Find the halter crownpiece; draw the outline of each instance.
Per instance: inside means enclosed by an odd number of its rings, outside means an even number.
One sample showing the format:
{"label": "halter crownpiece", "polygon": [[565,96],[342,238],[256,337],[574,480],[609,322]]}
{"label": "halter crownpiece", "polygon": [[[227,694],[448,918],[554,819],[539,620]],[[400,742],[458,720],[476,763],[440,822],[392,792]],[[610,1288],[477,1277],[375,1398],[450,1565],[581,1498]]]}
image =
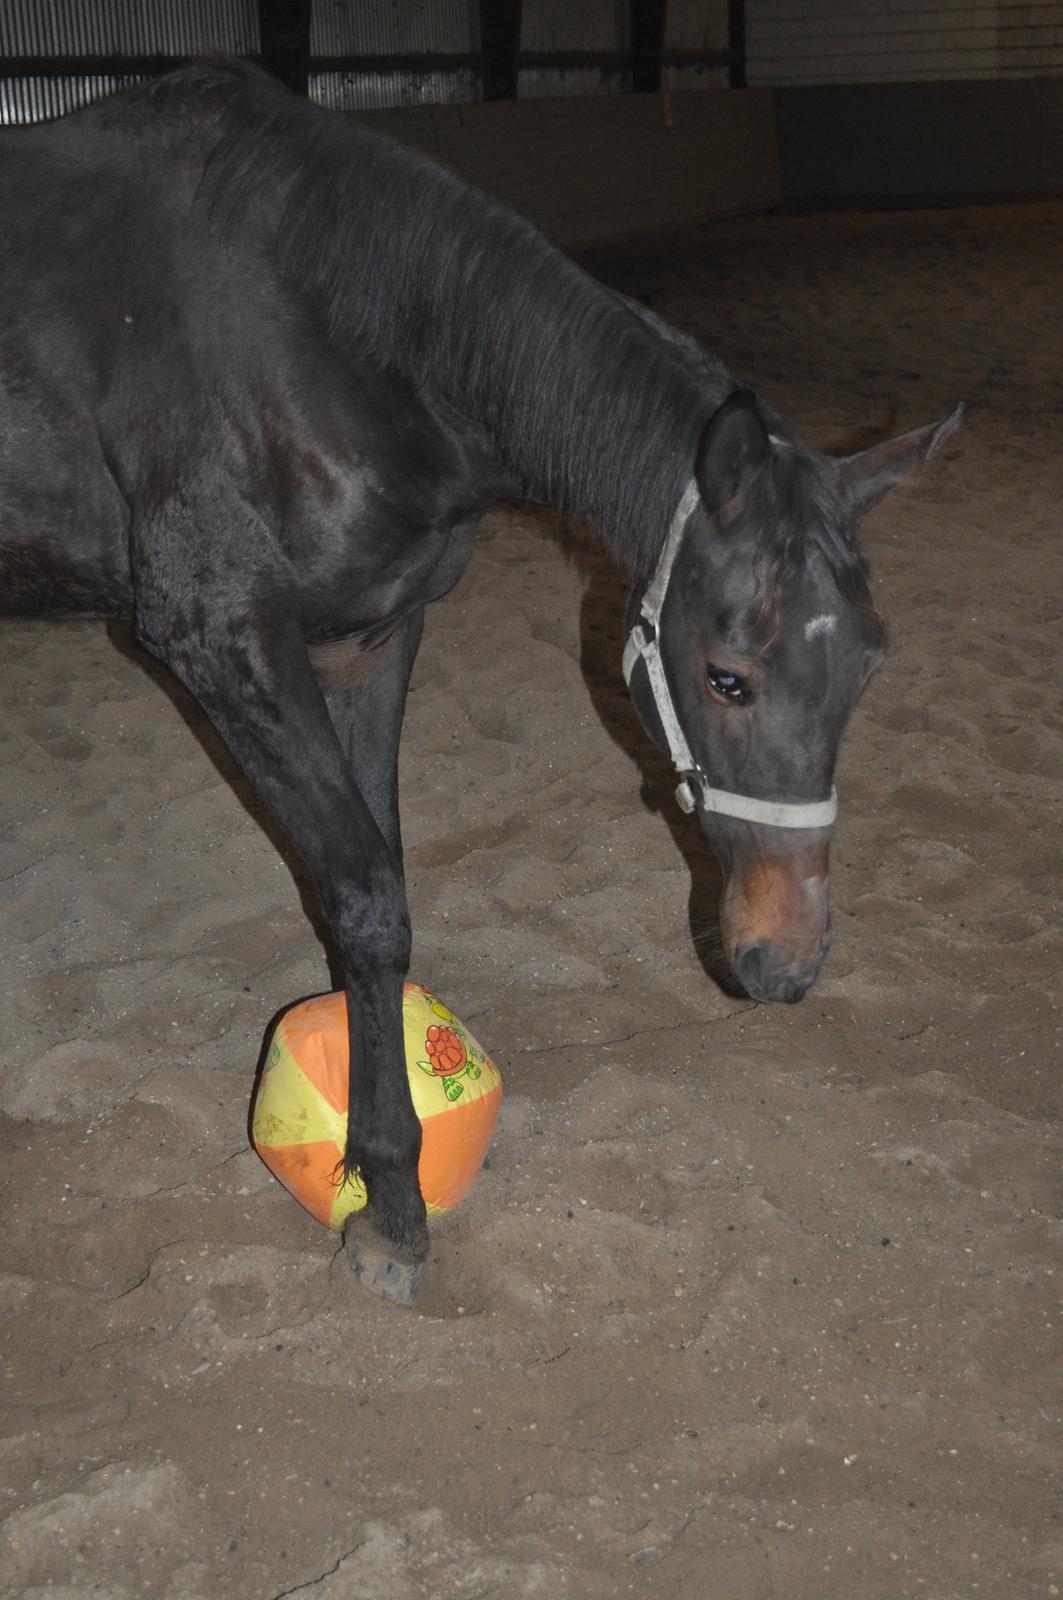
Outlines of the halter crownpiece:
{"label": "halter crownpiece", "polygon": [[809,829],[831,826],[837,816],[838,804],[835,787],[826,800],[799,803],[764,799],[713,787],[693,757],[677,715],[660,650],[660,619],[672,571],[689,519],[701,498],[696,480],[690,481],[675,511],[658,565],[642,600],[640,614],[645,627],[638,623],[628,633],[623,656],[623,674],[629,688],[636,661],[642,659],[672,761],[682,780],[676,790],[677,803],[684,812],[691,814],[700,803],[702,810],[770,826]]}

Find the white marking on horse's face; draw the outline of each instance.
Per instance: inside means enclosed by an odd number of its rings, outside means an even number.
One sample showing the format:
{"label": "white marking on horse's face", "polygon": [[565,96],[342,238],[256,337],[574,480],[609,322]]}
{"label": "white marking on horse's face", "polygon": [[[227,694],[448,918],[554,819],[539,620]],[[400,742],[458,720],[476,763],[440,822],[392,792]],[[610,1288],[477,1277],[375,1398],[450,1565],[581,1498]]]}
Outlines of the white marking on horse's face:
{"label": "white marking on horse's face", "polygon": [[811,641],[815,636],[832,632],[836,625],[837,619],[835,614],[824,613],[813,617],[805,624],[804,633],[805,641]]}

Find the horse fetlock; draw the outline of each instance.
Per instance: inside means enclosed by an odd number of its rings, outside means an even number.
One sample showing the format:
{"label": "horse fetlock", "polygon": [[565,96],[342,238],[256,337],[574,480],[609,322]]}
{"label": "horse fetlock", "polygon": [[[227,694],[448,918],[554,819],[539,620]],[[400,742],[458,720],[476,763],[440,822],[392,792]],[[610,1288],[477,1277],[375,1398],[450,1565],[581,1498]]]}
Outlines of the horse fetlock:
{"label": "horse fetlock", "polygon": [[372,1196],[365,1211],[366,1217],[383,1239],[387,1240],[402,1259],[414,1262],[423,1260],[427,1255],[429,1239],[426,1209],[418,1191],[415,1197],[390,1195],[386,1198],[390,1203],[379,1202]]}
{"label": "horse fetlock", "polygon": [[403,1115],[394,1119],[395,1125],[383,1132],[373,1129],[368,1118],[352,1113],[349,1123],[351,1137],[345,1155],[345,1169],[360,1176],[371,1196],[382,1200],[393,1192],[404,1198],[411,1195],[419,1197],[417,1174],[422,1138],[421,1126],[411,1104],[402,1108]]}

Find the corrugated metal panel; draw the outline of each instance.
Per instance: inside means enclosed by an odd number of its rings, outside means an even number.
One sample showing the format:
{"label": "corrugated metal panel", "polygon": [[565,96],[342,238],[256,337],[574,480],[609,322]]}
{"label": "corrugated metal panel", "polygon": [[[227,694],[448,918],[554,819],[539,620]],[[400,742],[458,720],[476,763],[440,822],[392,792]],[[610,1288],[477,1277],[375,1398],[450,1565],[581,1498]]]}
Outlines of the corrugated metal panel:
{"label": "corrugated metal panel", "polygon": [[557,68],[537,67],[521,69],[518,75],[518,94],[520,99],[542,99],[592,95],[623,93],[628,87],[629,74],[622,69],[611,70],[592,67]]}
{"label": "corrugated metal panel", "polygon": [[0,8],[0,55],[9,57],[40,56],[70,57],[160,55],[188,56],[214,49],[234,54],[251,54],[259,49],[257,8],[254,0],[127,0],[38,0],[4,0]]}
{"label": "corrugated metal panel", "polygon": [[328,109],[350,111],[431,105],[466,104],[480,99],[480,75],[472,70],[456,70],[421,72],[313,72],[310,76],[309,90],[311,98]]}
{"label": "corrugated metal panel", "polygon": [[[256,0],[0,0],[0,55],[13,59],[56,57],[57,73],[0,79],[0,121],[27,123],[60,115],[134,80],[137,60],[150,56],[155,63],[216,51],[254,57],[260,46]],[[479,47],[479,0],[317,0],[312,10],[311,51],[318,68],[311,78],[311,95],[322,104],[348,110],[393,106],[471,103],[480,99],[481,85],[475,68],[457,66],[452,58],[475,55]],[[519,94],[535,99],[623,93],[631,87],[629,69],[617,63],[627,54],[630,18],[629,0],[524,0],[522,49],[538,59],[519,73]],[[676,49],[723,48],[726,42],[727,0],[671,0],[666,46]],[[664,69],[664,87],[670,90],[714,86],[725,81],[722,72],[685,64]],[[426,70],[380,70],[380,56],[451,56],[450,65]],[[602,65],[548,65],[542,56],[582,52],[603,55]],[[90,72],[93,58],[115,58],[111,75]],[[377,57],[370,72],[348,71],[359,57]],[[345,58],[342,69],[328,70],[329,58]],[[66,71],[85,59],[86,76]]]}
{"label": "corrugated metal panel", "polygon": [[[54,57],[58,70],[0,77],[0,124],[25,124],[61,116],[137,80],[136,64],[140,58],[179,60],[211,52],[253,56],[260,49],[256,0],[110,0],[0,0],[0,55],[12,66],[40,57],[40,65]],[[128,70],[105,73],[91,71],[94,60]],[[72,70],[84,60],[85,73]]]}
{"label": "corrugated metal panel", "polygon": [[518,97],[527,99],[570,98],[578,96],[622,93],[630,88],[630,75],[626,67],[617,65],[615,57],[626,54],[629,47],[629,6],[626,0],[584,0],[576,6],[569,0],[524,0],[522,11],[521,52],[536,56],[593,52],[615,60],[598,65],[554,65],[541,61],[521,69],[518,76]]}
{"label": "corrugated metal panel", "polygon": [[628,0],[581,0],[577,5],[571,0],[524,0],[522,11],[522,50],[539,53],[591,50],[610,52],[628,49]]}
{"label": "corrugated metal panel", "polygon": [[108,77],[64,76],[48,77],[29,76],[0,79],[0,126],[24,125],[57,118],[116,91],[137,80],[132,77]]}
{"label": "corrugated metal panel", "polygon": [[1038,3],[1004,0],[989,5],[972,0],[939,0],[920,6],[906,0],[747,0],[747,70],[749,83],[771,86],[1063,75],[1063,0],[1042,0]]}
{"label": "corrugated metal panel", "polygon": [[723,50],[728,48],[728,0],[669,0],[666,13],[665,47],[672,49],[699,50]]}
{"label": "corrugated metal panel", "polygon": [[673,66],[665,65],[662,70],[661,83],[662,91],[671,93],[688,91],[729,89],[729,71],[727,67],[706,67],[697,65]]}
{"label": "corrugated metal panel", "polygon": [[311,54],[315,57],[400,54],[407,55],[472,53],[479,48],[479,14],[477,0],[314,0],[311,24]]}
{"label": "corrugated metal panel", "polygon": [[[311,23],[311,55],[320,69],[311,73],[309,91],[315,101],[332,109],[349,111],[437,104],[462,104],[481,99],[481,80],[474,66],[384,70],[378,65],[363,71],[351,70],[359,57],[412,56],[471,56],[479,50],[479,9],[477,0],[314,0]],[[329,58],[346,58],[344,70],[328,70]]]}
{"label": "corrugated metal panel", "polygon": [[[665,49],[677,51],[726,51],[729,47],[728,0],[669,0],[666,13]],[[661,86],[663,91],[672,93],[693,90],[715,90],[729,88],[729,71],[726,66],[716,67],[693,63],[666,65],[662,69]]]}

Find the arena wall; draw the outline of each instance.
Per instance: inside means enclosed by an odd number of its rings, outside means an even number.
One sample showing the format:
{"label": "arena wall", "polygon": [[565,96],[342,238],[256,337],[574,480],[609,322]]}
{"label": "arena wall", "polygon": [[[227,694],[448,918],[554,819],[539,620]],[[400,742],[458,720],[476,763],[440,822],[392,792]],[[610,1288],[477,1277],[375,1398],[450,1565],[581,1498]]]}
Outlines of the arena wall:
{"label": "arena wall", "polygon": [[559,243],[571,247],[775,207],[781,195],[772,92],[763,89],[651,95],[593,96],[396,109],[358,114],[360,118],[441,159],[472,182],[513,204]]}

